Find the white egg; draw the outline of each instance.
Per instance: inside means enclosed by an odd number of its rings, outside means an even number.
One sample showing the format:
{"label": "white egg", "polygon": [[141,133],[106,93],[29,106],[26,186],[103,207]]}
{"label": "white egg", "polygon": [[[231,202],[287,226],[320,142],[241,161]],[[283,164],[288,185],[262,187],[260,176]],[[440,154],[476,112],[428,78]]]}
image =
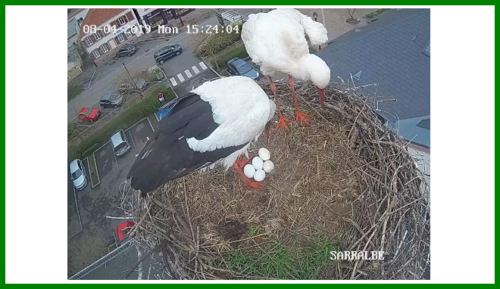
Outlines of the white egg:
{"label": "white egg", "polygon": [[270,173],[274,168],[274,163],[270,160],[266,160],[263,165],[263,169],[266,173]]}
{"label": "white egg", "polygon": [[261,148],[258,153],[259,157],[264,161],[269,160],[271,156],[270,151],[265,148]]}
{"label": "white egg", "polygon": [[255,173],[255,168],[250,164],[246,164],[248,165],[245,165],[244,169],[244,173],[246,177],[250,179],[251,178],[253,178]]}
{"label": "white egg", "polygon": [[260,182],[264,180],[265,178],[266,173],[262,170],[257,170],[254,175],[254,180],[258,182]]}
{"label": "white egg", "polygon": [[261,170],[263,167],[263,160],[259,157],[254,157],[252,161],[252,165],[254,166],[255,170]]}

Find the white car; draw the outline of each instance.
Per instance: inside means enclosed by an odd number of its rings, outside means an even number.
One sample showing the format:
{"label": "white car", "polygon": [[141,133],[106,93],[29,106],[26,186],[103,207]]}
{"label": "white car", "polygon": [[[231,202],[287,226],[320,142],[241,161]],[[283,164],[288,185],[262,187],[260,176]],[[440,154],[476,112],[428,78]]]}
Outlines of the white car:
{"label": "white car", "polygon": [[74,187],[78,190],[82,190],[86,187],[87,183],[86,172],[83,164],[81,160],[79,159],[74,159],[70,164],[70,172]]}

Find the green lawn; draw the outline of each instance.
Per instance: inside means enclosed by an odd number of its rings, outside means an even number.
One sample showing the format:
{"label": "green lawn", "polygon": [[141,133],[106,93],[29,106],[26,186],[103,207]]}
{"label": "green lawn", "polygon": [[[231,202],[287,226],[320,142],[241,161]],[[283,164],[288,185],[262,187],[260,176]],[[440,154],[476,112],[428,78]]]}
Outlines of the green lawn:
{"label": "green lawn", "polygon": [[164,93],[165,102],[175,98],[173,91],[168,87],[159,86],[148,93],[144,100],[136,104],[116,117],[111,121],[88,137],[83,140],[80,144],[69,146],[68,151],[68,159],[83,158],[91,153],[96,148],[107,141],[111,134],[120,129],[125,129],[141,119],[155,113],[162,104],[158,101],[157,96],[158,93]]}
{"label": "green lawn", "polygon": [[68,89],[68,101],[80,94],[83,90],[79,84]]}
{"label": "green lawn", "polygon": [[224,269],[229,270],[239,275],[251,276],[255,278],[276,279],[310,280],[321,279],[325,269],[335,263],[329,259],[330,255],[330,251],[335,251],[336,247],[334,243],[326,240],[317,240],[309,246],[298,250],[294,250],[281,243],[271,243],[265,248],[249,253],[238,250],[227,253],[223,255],[224,262],[216,264]]}

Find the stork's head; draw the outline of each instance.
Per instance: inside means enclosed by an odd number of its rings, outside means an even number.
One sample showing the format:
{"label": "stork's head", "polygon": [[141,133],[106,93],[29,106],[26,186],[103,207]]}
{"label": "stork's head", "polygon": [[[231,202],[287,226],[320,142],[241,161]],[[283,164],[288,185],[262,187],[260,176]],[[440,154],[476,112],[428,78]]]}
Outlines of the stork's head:
{"label": "stork's head", "polygon": [[317,86],[318,92],[321,100],[322,106],[324,103],[324,90],[327,86],[330,81],[330,70],[327,64],[322,59],[317,56],[313,54],[308,54],[301,59],[301,65],[305,71],[309,75],[309,79]]}

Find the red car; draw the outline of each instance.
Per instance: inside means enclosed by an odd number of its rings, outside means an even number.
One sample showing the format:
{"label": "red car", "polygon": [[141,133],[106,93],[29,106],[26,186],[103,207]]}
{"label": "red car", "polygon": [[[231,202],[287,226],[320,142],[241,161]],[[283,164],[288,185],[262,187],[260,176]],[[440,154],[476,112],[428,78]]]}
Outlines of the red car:
{"label": "red car", "polygon": [[96,108],[90,109],[92,108],[86,107],[84,107],[80,110],[78,118],[80,122],[95,122],[98,118],[100,115],[100,111]]}
{"label": "red car", "polygon": [[118,245],[124,241],[128,236],[128,235],[132,230],[133,226],[134,228],[135,223],[130,221],[127,221],[120,224],[116,227],[116,236],[115,236],[117,240],[116,239]]}

